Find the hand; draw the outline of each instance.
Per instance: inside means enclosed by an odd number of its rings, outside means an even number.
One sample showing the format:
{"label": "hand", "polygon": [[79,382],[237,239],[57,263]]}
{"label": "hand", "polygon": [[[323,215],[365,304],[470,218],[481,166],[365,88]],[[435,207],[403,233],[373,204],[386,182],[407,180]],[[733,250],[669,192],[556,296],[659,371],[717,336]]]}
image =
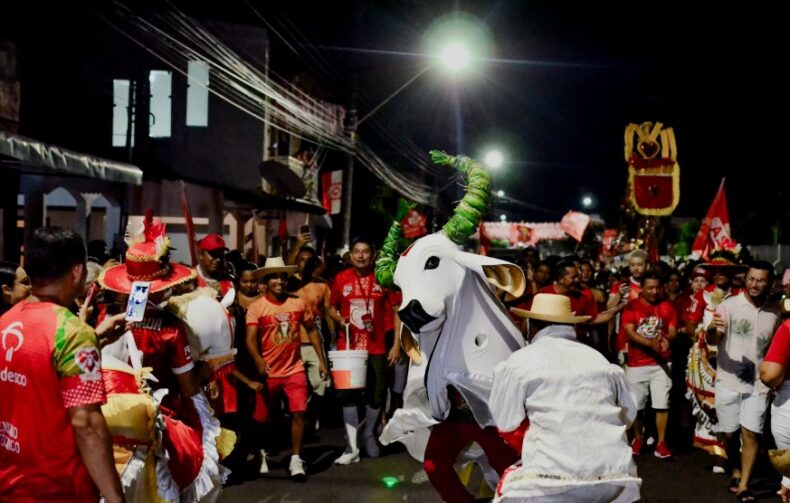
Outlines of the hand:
{"label": "hand", "polygon": [[125,313],[120,313],[106,318],[95,328],[95,333],[101,347],[116,341],[125,331],[129,329],[129,325],[125,319]]}
{"label": "hand", "polygon": [[712,320],[710,326],[714,328],[718,331],[722,333],[725,331],[726,325],[724,317],[718,312],[714,312]]}
{"label": "hand", "polygon": [[264,386],[264,384],[258,381],[248,381],[246,384],[251,390],[255,392],[259,392],[263,390]]}
{"label": "hand", "polygon": [[86,306],[84,303],[80,308],[78,312],[78,317],[83,323],[87,323],[94,311],[94,306],[90,305]]}
{"label": "hand", "polygon": [[324,361],[320,361],[319,364],[319,374],[321,378],[324,381],[328,379],[329,373],[326,363]]}
{"label": "hand", "polygon": [[210,400],[216,400],[219,396],[219,388],[216,380],[214,380],[209,382],[206,386],[207,394]]}
{"label": "hand", "polygon": [[790,503],[790,489],[789,489],[783,485],[781,485],[779,490],[776,494],[780,496],[782,503]]}
{"label": "hand", "polygon": [[662,353],[666,352],[669,348],[669,341],[668,339],[664,337],[660,337],[658,340],[658,347],[657,352]]}
{"label": "hand", "polygon": [[312,241],[312,237],[310,233],[300,233],[296,238],[295,245],[293,245],[297,248],[304,246]]}
{"label": "hand", "polygon": [[631,289],[629,283],[625,282],[620,285],[619,289],[619,293],[621,297],[621,300],[627,299]]}
{"label": "hand", "polygon": [[399,344],[394,344],[389,352],[388,356],[388,360],[389,366],[393,367],[400,361],[402,353],[401,348]]}
{"label": "hand", "polygon": [[262,358],[260,361],[256,361],[256,366],[258,371],[261,376],[267,376],[268,374],[268,368],[265,361]]}

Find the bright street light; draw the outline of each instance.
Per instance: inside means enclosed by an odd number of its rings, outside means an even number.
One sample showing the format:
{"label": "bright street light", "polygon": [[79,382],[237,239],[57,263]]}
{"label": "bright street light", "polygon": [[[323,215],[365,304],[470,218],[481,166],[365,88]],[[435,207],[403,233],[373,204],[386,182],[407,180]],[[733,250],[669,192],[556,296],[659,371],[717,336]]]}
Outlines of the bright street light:
{"label": "bright street light", "polygon": [[500,221],[505,222],[507,220],[507,216],[505,214],[501,214],[500,217]]}
{"label": "bright street light", "polygon": [[592,196],[588,195],[584,195],[582,199],[582,203],[583,207],[588,208],[592,207],[594,201],[593,200]]}
{"label": "bright street light", "polygon": [[454,71],[462,70],[464,68],[469,64],[471,57],[469,50],[463,45],[457,42],[453,42],[444,47],[441,52],[440,57],[442,62],[447,69]]}
{"label": "bright street light", "polygon": [[489,168],[495,169],[501,167],[504,161],[504,156],[500,151],[496,150],[492,150],[485,154],[485,163]]}
{"label": "bright street light", "polygon": [[496,194],[497,194],[498,197],[504,197],[505,195],[505,194],[504,190],[500,190],[502,189],[498,190]]}

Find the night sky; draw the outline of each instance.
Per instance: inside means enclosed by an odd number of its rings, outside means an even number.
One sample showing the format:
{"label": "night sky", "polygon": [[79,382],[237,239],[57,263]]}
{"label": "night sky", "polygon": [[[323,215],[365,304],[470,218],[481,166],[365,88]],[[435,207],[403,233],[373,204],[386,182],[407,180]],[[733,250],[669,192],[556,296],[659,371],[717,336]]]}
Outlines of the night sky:
{"label": "night sky", "polygon": [[[773,225],[781,226],[785,238],[790,235],[790,207],[786,189],[790,176],[786,163],[785,78],[780,79],[786,46],[777,5],[757,2],[727,6],[720,2],[557,2],[361,1],[328,2],[231,0],[202,4],[177,0],[173,3],[200,20],[219,20],[254,24],[268,29],[272,46],[270,68],[289,81],[298,75],[304,87],[329,101],[349,105],[354,99],[361,117],[432,61],[426,54],[426,36],[435,20],[461,12],[477,18],[489,34],[490,48],[485,61],[474,62],[475,74],[453,79],[432,67],[361,126],[360,136],[393,166],[420,174],[404,154],[399,138],[410,138],[421,156],[433,148],[480,157],[488,145],[497,144],[506,154],[506,166],[494,174],[495,188],[504,190],[516,203],[497,202],[492,217],[505,210],[511,220],[556,221],[569,209],[580,209],[581,195],[591,192],[596,199],[595,211],[617,226],[627,175],[623,154],[623,130],[630,122],[659,121],[675,129],[681,173],[681,203],[674,215],[702,218],[722,177],[726,176],[735,239],[749,243],[771,243]],[[447,180],[427,175],[424,181],[442,186]],[[445,203],[456,197],[452,186],[443,196]],[[372,178],[361,173],[357,181],[364,186]],[[74,19],[85,12],[74,6]]]}
{"label": "night sky", "polygon": [[[782,222],[785,237],[790,233],[787,186],[790,176],[781,148],[785,143],[780,110],[785,109],[778,66],[784,61],[777,8],[754,4],[731,6],[715,3],[663,2],[659,3],[567,2],[448,2],[444,1],[358,2],[336,9],[335,2],[308,10],[284,7],[268,16],[289,20],[317,45],[409,53],[423,53],[426,33],[435,19],[459,11],[475,16],[488,26],[492,45],[490,59],[525,61],[506,63],[496,61],[480,64],[476,76],[453,80],[437,71],[429,71],[374,115],[425,149],[437,148],[479,156],[489,144],[500,144],[510,162],[495,178],[496,185],[524,203],[497,207],[510,210],[509,217],[553,221],[569,209],[580,209],[581,194],[589,192],[597,197],[597,210],[614,223],[618,217],[627,175],[623,154],[623,130],[629,122],[659,121],[675,129],[681,173],[681,201],[676,216],[703,217],[722,176],[726,176],[735,237],[751,243],[771,243],[771,225]],[[365,106],[357,101],[361,116],[421,69],[429,61],[425,57],[301,47],[327,63],[335,72],[335,96],[342,100],[353,85],[365,96]],[[294,55],[273,36],[272,66]],[[362,126],[361,135],[386,153],[388,142],[380,140],[371,124]]]}

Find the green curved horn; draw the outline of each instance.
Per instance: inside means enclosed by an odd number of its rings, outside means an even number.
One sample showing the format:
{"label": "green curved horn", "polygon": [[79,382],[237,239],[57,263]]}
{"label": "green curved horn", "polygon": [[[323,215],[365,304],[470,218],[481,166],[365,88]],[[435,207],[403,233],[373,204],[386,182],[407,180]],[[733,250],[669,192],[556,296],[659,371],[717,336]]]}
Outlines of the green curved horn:
{"label": "green curved horn", "polygon": [[438,165],[454,167],[464,175],[467,186],[465,195],[454,210],[454,214],[443,228],[444,234],[453,242],[460,245],[464,244],[469,237],[474,234],[489,208],[491,200],[491,177],[487,170],[476,160],[464,156],[454,157],[440,151],[431,151],[430,154],[433,162]]}
{"label": "green curved horn", "polygon": [[382,247],[380,255],[375,265],[375,276],[379,284],[387,288],[392,288],[394,285],[394,274],[400,252],[401,222],[408,212],[416,206],[415,203],[399,198],[398,208],[395,218],[392,224]]}

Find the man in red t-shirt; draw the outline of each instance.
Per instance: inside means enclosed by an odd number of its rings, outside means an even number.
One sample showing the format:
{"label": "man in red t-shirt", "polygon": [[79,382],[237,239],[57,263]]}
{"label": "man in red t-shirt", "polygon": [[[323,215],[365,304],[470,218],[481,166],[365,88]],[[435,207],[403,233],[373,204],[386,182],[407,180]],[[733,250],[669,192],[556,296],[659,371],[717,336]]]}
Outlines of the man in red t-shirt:
{"label": "man in red t-shirt", "polygon": [[[630,253],[628,261],[629,272],[630,274],[628,279],[624,281],[618,281],[613,284],[610,290],[607,305],[610,309],[622,304],[632,301],[639,298],[641,286],[641,280],[647,270],[648,256],[644,250],[636,249]],[[627,336],[623,330],[622,319],[619,324],[616,324],[615,331],[616,335],[615,339],[614,350],[620,353],[626,351],[627,341]]]}
{"label": "man in red t-shirt", "polygon": [[[363,438],[368,456],[376,457],[380,454],[374,432],[386,394],[386,367],[387,361],[386,333],[388,313],[392,308],[387,291],[376,282],[373,269],[374,248],[372,242],[358,237],[352,242],[351,253],[352,267],[336,275],[330,297],[329,315],[340,327],[337,343],[338,350],[368,350],[368,369],[365,394],[367,402],[365,428],[363,432]],[[343,416],[349,444],[346,452],[336,460],[336,464],[348,464],[360,461],[356,435],[359,425],[357,406],[360,396],[355,390],[341,390],[338,394],[343,407]],[[348,334],[350,348],[345,342]]]}
{"label": "man in red t-shirt", "polygon": [[114,462],[111,436],[100,406],[106,401],[101,372],[100,350],[97,337],[121,335],[124,324],[123,315],[108,318],[95,331],[67,310],[84,289],[86,251],[82,239],[74,232],[56,228],[37,229],[25,250],[25,267],[32,282],[32,294],[0,317],[0,456],[0,501],[99,501],[99,491],[107,502],[123,502],[122,488]]}
{"label": "man in red t-shirt", "polygon": [[296,482],[306,482],[304,463],[300,456],[307,407],[308,385],[300,351],[301,343],[300,331],[302,327],[307,331],[311,343],[319,358],[319,372],[322,379],[326,378],[328,371],[312,312],[301,298],[286,293],[287,276],[295,272],[297,266],[286,266],[281,258],[267,258],[264,267],[255,271],[254,275],[267,285],[267,292],[248,307],[246,318],[247,330],[246,339],[247,347],[260,373],[267,376],[266,394],[268,403],[273,406],[278,402],[282,394],[286,395],[292,417],[292,454],[289,465],[290,477]]}
{"label": "man in red t-shirt", "polygon": [[623,311],[621,322],[628,337],[628,349],[626,375],[634,393],[639,414],[634,422],[634,437],[632,448],[634,455],[640,455],[642,446],[642,423],[640,415],[646,406],[650,394],[652,407],[656,412],[656,425],[658,440],[655,450],[656,457],[667,458],[672,456],[665,443],[665,437],[668,418],[669,394],[672,384],[670,366],[670,350],[669,343],[676,335],[676,315],[672,306],[669,302],[661,300],[663,286],[661,277],[654,273],[643,275],[639,298],[630,302]]}

